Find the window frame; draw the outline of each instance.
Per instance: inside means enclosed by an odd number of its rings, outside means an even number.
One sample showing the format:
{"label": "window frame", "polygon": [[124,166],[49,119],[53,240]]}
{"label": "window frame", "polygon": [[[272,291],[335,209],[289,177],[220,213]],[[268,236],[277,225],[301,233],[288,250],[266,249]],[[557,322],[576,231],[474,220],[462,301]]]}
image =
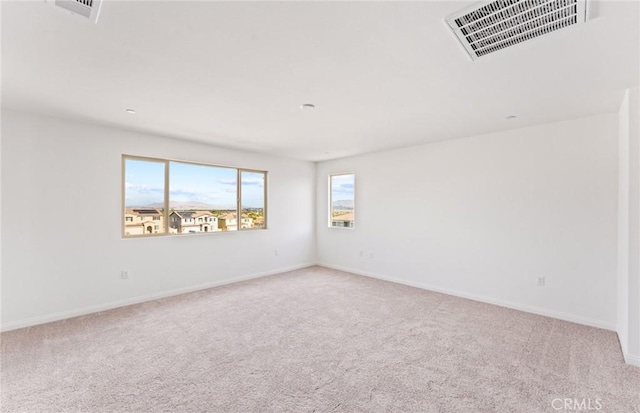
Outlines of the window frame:
{"label": "window frame", "polygon": [[[268,180],[269,172],[265,170],[199,162],[163,158],[159,158],[126,154],[121,154],[121,213],[120,217],[121,225],[121,239],[128,239],[192,235],[212,234],[221,233],[230,233],[269,229],[268,224]],[[193,233],[171,233],[169,220],[170,214],[170,164],[173,162],[201,166],[234,169],[236,173],[237,190],[236,197],[236,219],[240,222],[242,215],[242,205],[241,200],[242,184],[241,180],[242,172],[260,173],[264,175],[263,190],[263,195],[264,203],[263,208],[264,226],[260,228],[240,228],[240,224],[235,231],[213,231]],[[153,234],[146,234],[126,235],[126,222],[125,215],[127,207],[126,204],[126,164],[127,160],[143,161],[160,163],[164,163],[164,203],[163,220],[164,232]]]}
{"label": "window frame", "polygon": [[[351,230],[355,229],[356,218],[355,214],[356,208],[356,173],[352,171],[350,172],[329,173],[328,178],[328,200],[329,198],[328,207],[328,228],[333,229],[344,229]],[[352,208],[353,217],[352,226],[348,227],[340,226],[332,226],[333,221],[332,219],[333,207],[332,184],[332,178],[338,176],[344,176],[346,175],[352,175],[354,188],[353,195],[353,210]]]}

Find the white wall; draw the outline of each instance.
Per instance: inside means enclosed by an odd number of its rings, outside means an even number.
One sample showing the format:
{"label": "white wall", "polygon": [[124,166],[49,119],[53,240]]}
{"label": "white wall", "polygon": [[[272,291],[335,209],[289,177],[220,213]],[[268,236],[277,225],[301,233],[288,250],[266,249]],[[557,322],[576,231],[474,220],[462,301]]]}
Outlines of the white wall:
{"label": "white wall", "polygon": [[[617,115],[613,114],[579,119],[320,163],[317,168],[317,227],[318,261],[324,265],[477,299],[582,323],[612,329],[616,328],[617,194]],[[356,172],[356,229],[332,229],[327,227],[327,177],[331,172]],[[536,287],[537,276],[546,276],[546,287]]]}
{"label": "white wall", "polygon": [[630,260],[629,271],[629,352],[627,356],[627,361],[640,367],[640,91],[637,87],[629,91],[629,114],[630,161],[632,165],[630,169],[630,199],[631,197],[629,228],[630,233],[629,256]]}
{"label": "white wall", "polygon": [[618,151],[619,159],[618,166],[619,170],[618,183],[618,249],[617,272],[618,277],[617,284],[617,325],[616,330],[618,334],[623,354],[628,354],[629,301],[629,220],[629,169],[630,165],[629,158],[629,95],[628,90],[624,96],[618,115]]}
{"label": "white wall", "polygon": [[[2,326],[5,330],[93,311],[196,288],[313,264],[315,260],[314,193],[315,165],[310,162],[297,161],[83,124],[3,111],[2,122]],[[269,230],[139,239],[121,239],[121,157],[123,153],[269,170]],[[127,281],[120,279],[120,269],[130,269],[133,277]]]}
{"label": "white wall", "polygon": [[625,358],[628,363],[640,366],[640,101],[640,93],[639,88],[627,90],[618,114],[619,126],[619,203],[618,226],[618,274],[617,329]]}

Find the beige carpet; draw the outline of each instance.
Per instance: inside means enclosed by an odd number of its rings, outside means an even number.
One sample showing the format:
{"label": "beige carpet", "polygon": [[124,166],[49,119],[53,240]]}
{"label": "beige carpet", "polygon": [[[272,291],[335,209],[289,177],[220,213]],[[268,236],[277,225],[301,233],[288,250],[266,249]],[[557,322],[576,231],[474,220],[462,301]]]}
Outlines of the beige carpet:
{"label": "beige carpet", "polygon": [[2,412],[484,412],[546,412],[569,411],[560,399],[571,399],[571,407],[601,407],[600,412],[640,412],[640,368],[624,365],[615,333],[313,266],[306,269],[2,334]]}

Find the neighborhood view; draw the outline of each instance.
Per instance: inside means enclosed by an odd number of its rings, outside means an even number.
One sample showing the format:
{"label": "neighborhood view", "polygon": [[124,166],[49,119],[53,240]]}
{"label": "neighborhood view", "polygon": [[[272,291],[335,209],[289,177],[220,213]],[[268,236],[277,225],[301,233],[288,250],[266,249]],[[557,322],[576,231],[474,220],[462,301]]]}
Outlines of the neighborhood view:
{"label": "neighborhood view", "polygon": [[330,178],[331,210],[330,214],[331,218],[330,223],[331,227],[336,227],[353,228],[355,220],[354,215],[354,202],[355,174],[343,174],[341,175],[332,175]]}
{"label": "neighborhood view", "polygon": [[[265,184],[266,172],[253,171],[169,161],[125,158],[125,171],[124,190],[125,194],[124,235],[129,236],[157,234],[178,234],[229,231],[248,229],[262,229],[266,227],[265,210]],[[169,198],[168,221],[165,222],[165,167],[169,167]],[[241,199],[241,212],[238,218],[238,198]]]}
{"label": "neighborhood view", "polygon": [[[264,209],[252,208],[243,210],[238,223],[236,210],[209,210],[187,209],[170,209],[169,214],[169,234],[227,231],[234,231],[238,229],[238,224],[240,229],[265,228]],[[165,233],[164,214],[164,209],[140,207],[136,208],[125,208],[125,235],[137,235]]]}

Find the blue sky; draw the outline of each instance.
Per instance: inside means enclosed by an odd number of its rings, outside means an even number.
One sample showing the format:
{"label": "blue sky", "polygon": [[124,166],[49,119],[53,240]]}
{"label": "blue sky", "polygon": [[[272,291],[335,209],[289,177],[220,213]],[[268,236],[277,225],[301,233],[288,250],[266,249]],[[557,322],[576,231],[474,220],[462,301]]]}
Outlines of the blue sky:
{"label": "blue sky", "polygon": [[133,160],[128,159],[125,164],[125,206],[143,206],[164,201],[164,164],[162,163]]}
{"label": "blue sky", "polygon": [[352,173],[347,175],[335,175],[331,177],[331,193],[332,201],[349,200],[354,200],[354,183],[355,177]]}
{"label": "blue sky", "polygon": [[[206,204],[213,208],[235,208],[237,187],[237,173],[235,168],[227,168],[170,162],[170,201],[181,203],[197,202]],[[155,203],[162,203],[164,198],[164,163],[127,159],[125,167],[125,206],[143,206]],[[242,195],[243,207],[259,208],[264,206],[264,181],[262,173],[242,172]]]}

